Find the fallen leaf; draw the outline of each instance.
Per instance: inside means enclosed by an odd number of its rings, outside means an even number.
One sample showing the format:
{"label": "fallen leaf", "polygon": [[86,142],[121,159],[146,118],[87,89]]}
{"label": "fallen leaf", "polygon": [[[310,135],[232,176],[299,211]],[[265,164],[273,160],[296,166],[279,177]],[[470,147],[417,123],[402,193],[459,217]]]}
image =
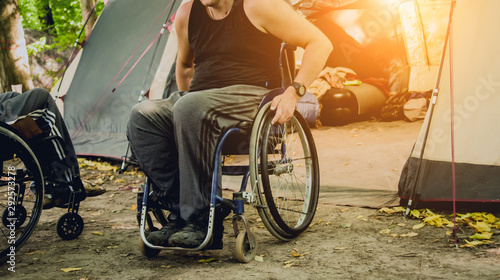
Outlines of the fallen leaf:
{"label": "fallen leaf", "polygon": [[62,268],[60,269],[64,272],[69,272],[82,270],[82,268]]}
{"label": "fallen leaf", "polygon": [[414,230],[419,229],[425,226],[425,223],[421,223],[416,225],[415,225],[411,228]]}
{"label": "fallen leaf", "polygon": [[127,181],[123,179],[117,179],[113,182],[116,183],[124,183]]}
{"label": "fallen leaf", "polygon": [[208,263],[218,260],[215,258],[209,258],[207,259],[202,259],[197,262],[201,263]]}
{"label": "fallen leaf", "polygon": [[420,211],[416,209],[414,209],[410,211],[411,216],[412,216],[418,219],[419,217],[420,219]]}
{"label": "fallen leaf", "polygon": [[480,233],[477,233],[469,237],[471,239],[481,239],[479,240],[491,239],[491,238],[493,234],[492,232],[484,232]]}
{"label": "fallen leaf", "polygon": [[342,224],[340,225],[344,228],[350,228],[351,226],[351,224]]}
{"label": "fallen leaf", "polygon": [[489,223],[496,223],[494,222],[498,219],[492,214],[490,213],[486,215],[486,219],[487,219]]}
{"label": "fallen leaf", "polygon": [[406,234],[402,234],[399,236],[404,237],[414,237],[418,235],[418,233],[412,232]]}
{"label": "fallen leaf", "polygon": [[168,269],[172,267],[171,265],[167,266],[168,265],[161,265],[162,268],[164,268]]}
{"label": "fallen leaf", "polygon": [[44,252],[42,251],[38,251],[37,249],[37,251],[26,253],[25,254],[25,255],[29,255],[38,254],[44,255]]}
{"label": "fallen leaf", "polygon": [[260,256],[256,255],[254,258],[255,261],[262,262],[264,261],[262,256]]}
{"label": "fallen leaf", "polygon": [[93,231],[92,234],[97,235],[101,235],[102,237],[103,233],[98,231]]}
{"label": "fallen leaf", "polygon": [[469,226],[473,228],[478,232],[482,233],[483,232],[489,232],[491,231],[491,227],[487,224],[484,222],[477,222],[476,224],[470,223],[469,222]]}
{"label": "fallen leaf", "polygon": [[304,256],[309,254],[308,252],[300,253],[296,252],[295,250],[299,251],[296,249],[292,250],[291,253],[292,257],[300,257],[300,258],[304,257]]}
{"label": "fallen leaf", "polygon": [[133,210],[137,210],[137,205],[135,204],[131,206],[130,209],[130,210],[135,211]]}
{"label": "fallen leaf", "polygon": [[469,248],[480,245],[487,244],[483,241],[477,241],[479,240],[474,241],[471,241],[465,240],[466,242],[466,244],[459,246],[462,248]]}
{"label": "fallen leaf", "polygon": [[390,234],[391,230],[389,229],[384,229],[378,232],[381,234],[385,234],[386,235]]}
{"label": "fallen leaf", "polygon": [[394,207],[392,208],[394,211],[402,213],[406,211],[406,208],[405,208],[401,206],[396,206],[398,207]]}

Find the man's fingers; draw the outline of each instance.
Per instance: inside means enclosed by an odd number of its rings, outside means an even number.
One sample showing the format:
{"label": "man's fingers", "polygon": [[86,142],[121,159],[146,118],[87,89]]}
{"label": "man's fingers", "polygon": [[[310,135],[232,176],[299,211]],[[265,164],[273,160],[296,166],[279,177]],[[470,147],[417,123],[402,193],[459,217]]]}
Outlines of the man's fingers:
{"label": "man's fingers", "polygon": [[273,98],[270,108],[272,110],[276,110],[276,107],[277,109],[279,102],[280,104],[280,96],[276,96],[278,97]]}
{"label": "man's fingers", "polygon": [[279,120],[282,113],[282,109],[278,107],[276,111],[275,115],[271,122],[271,124],[275,125],[274,124]]}

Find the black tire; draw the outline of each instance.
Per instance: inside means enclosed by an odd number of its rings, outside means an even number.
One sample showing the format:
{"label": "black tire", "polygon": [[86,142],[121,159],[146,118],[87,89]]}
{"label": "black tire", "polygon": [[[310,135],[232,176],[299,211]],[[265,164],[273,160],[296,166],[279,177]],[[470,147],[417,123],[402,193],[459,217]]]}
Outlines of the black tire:
{"label": "black tire", "polygon": [[0,265],[8,260],[12,254],[11,248],[15,248],[14,250],[16,255],[32,234],[41,215],[44,192],[44,181],[42,171],[39,163],[35,155],[28,145],[11,129],[1,126],[0,129],[0,160],[2,163],[2,174],[0,178],[0,212],[2,215],[2,222],[0,226]]}
{"label": "black tire", "polygon": [[253,127],[250,146],[250,162],[252,187],[257,197],[257,209],[266,228],[276,237],[281,240],[288,241],[296,237],[307,229],[314,217],[317,205],[319,193],[319,166],[317,154],[313,138],[309,128],[302,116],[296,111],[290,121],[280,126],[270,124],[274,116],[274,111],[269,110],[269,103],[259,111]]}
{"label": "black tire", "polygon": [[71,240],[75,239],[80,236],[83,231],[84,226],[84,222],[80,215],[75,213],[66,213],[60,217],[58,221],[56,226],[58,235],[64,240]]}

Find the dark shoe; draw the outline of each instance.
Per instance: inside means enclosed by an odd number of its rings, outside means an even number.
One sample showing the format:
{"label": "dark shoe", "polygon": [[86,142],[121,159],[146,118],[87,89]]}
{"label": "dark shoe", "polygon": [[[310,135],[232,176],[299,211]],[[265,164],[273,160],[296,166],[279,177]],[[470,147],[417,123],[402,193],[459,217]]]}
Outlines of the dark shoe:
{"label": "dark shoe", "polygon": [[49,194],[48,194],[44,196],[42,204],[42,209],[50,209],[54,207],[65,208],[68,206],[69,202],[69,197],[65,198],[59,198],[55,199]]}
{"label": "dark shoe", "polygon": [[204,240],[206,236],[207,232],[207,227],[201,227],[194,223],[190,223],[184,227],[178,232],[170,236],[169,241],[169,246],[188,248],[195,248],[199,246]]}
{"label": "dark shoe", "polygon": [[100,195],[106,192],[106,189],[101,186],[96,186],[88,182],[84,181],[83,180],[83,185],[87,195],[87,197],[92,197]]}
{"label": "dark shoe", "polygon": [[168,218],[169,222],[164,226],[160,230],[151,232],[147,235],[147,239],[151,244],[164,247],[169,246],[169,238],[177,232],[179,232],[184,225],[184,222],[174,214],[170,214]]}
{"label": "dark shoe", "polygon": [[50,209],[54,207],[55,205],[54,200],[53,200],[51,195],[44,195],[42,205],[42,209]]}
{"label": "dark shoe", "polygon": [[78,178],[74,178],[74,181],[70,183],[63,183],[59,182],[53,183],[47,189],[47,193],[44,197],[42,205],[42,209],[49,209],[54,207],[58,207],[65,208],[69,204],[71,196],[71,191],[74,190],[75,199],[75,203],[82,201],[87,197],[85,189],[80,179]]}

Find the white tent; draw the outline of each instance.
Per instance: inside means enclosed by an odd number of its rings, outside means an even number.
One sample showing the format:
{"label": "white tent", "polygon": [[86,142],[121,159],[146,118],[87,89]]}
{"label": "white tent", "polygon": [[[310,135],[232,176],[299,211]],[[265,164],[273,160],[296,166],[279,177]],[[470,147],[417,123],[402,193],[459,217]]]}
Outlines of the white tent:
{"label": "white tent", "polygon": [[410,199],[412,205],[428,202],[450,202],[454,200],[453,191],[455,187],[455,198],[457,202],[470,203],[496,202],[497,208],[500,202],[500,127],[496,122],[500,117],[500,41],[496,36],[500,20],[497,14],[500,9],[500,1],[494,0],[457,0],[453,14],[450,35],[443,61],[442,74],[437,84],[437,98],[433,98],[435,105],[429,110],[413,150],[402,173],[399,185],[399,195],[405,200]]}

